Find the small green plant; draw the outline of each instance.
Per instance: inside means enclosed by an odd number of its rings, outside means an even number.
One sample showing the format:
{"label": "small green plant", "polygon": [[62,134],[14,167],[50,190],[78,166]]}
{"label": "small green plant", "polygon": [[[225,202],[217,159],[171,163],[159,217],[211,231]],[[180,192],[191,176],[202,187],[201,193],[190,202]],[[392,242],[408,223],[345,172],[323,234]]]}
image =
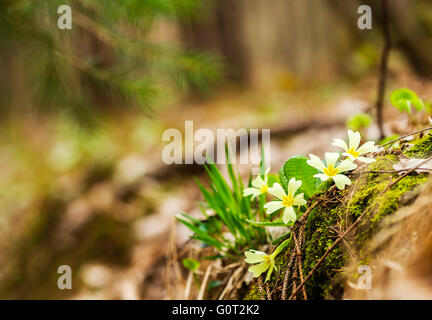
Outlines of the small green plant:
{"label": "small green plant", "polygon": [[185,259],[183,259],[182,264],[183,262],[183,266],[193,272],[200,268],[200,262],[194,259],[188,258]]}
{"label": "small green plant", "polygon": [[401,88],[403,89],[398,89],[392,92],[390,98],[392,105],[398,108],[401,113],[405,112],[411,115],[413,106],[417,111],[422,111],[425,106],[423,100],[419,98],[415,92],[411,90],[406,88]]}
{"label": "small green plant", "polygon": [[372,118],[369,114],[365,113],[357,113],[349,118],[346,123],[347,130],[348,129],[349,129],[353,131],[361,131],[369,127],[370,126],[372,122]]}
{"label": "small green plant", "polygon": [[[342,158],[339,153],[325,152],[325,162],[311,153],[308,158],[302,155],[294,156],[287,160],[279,171],[279,177],[270,174],[270,168],[265,170],[264,160],[261,161],[261,174],[253,179],[249,178],[248,187],[244,187],[241,177],[235,173],[233,167],[230,163],[228,148],[226,148],[227,166],[231,188],[215,164],[211,163],[204,166],[210,181],[210,186],[207,190],[198,180],[197,182],[206,203],[200,205],[205,220],[199,220],[184,213],[176,218],[194,232],[193,238],[201,241],[205,244],[214,247],[219,253],[215,258],[228,256],[234,258],[245,251],[246,263],[256,264],[248,268],[255,278],[267,271],[266,282],[275,268],[275,257],[290,243],[292,235],[290,227],[307,212],[307,200],[324,191],[334,182],[338,189],[343,190],[347,185],[351,185],[351,180],[345,173],[357,168],[356,162],[370,163],[376,160],[365,156],[378,150],[374,142],[370,141],[360,145],[361,139],[360,133],[348,130],[348,142],[341,139],[335,139],[333,145],[343,149]],[[266,227],[287,227],[287,232],[278,238],[273,240],[266,231]],[[254,249],[266,244],[278,245],[271,255]],[[185,266],[189,269],[195,268],[198,264],[188,262]]]}
{"label": "small green plant", "polygon": [[[267,238],[265,230],[263,228],[247,223],[247,221],[255,220],[256,216],[264,217],[264,212],[263,208],[264,200],[263,196],[257,196],[259,205],[249,196],[243,196],[244,185],[242,179],[234,171],[233,167],[229,160],[228,148],[226,148],[227,167],[230,180],[232,187],[225,180],[220,171],[214,163],[210,163],[204,166],[209,179],[210,185],[208,189],[204,187],[202,183],[197,180],[196,181],[206,203],[200,205],[201,210],[206,219],[201,221],[183,213],[177,216],[178,220],[194,232],[193,238],[201,241],[207,245],[212,246],[218,250],[222,256],[230,255],[233,253],[239,253],[245,245],[252,247],[266,242]],[[267,177],[259,177],[260,181],[264,181],[267,186]],[[214,213],[209,215],[208,211]],[[227,237],[228,232],[231,236]]]}

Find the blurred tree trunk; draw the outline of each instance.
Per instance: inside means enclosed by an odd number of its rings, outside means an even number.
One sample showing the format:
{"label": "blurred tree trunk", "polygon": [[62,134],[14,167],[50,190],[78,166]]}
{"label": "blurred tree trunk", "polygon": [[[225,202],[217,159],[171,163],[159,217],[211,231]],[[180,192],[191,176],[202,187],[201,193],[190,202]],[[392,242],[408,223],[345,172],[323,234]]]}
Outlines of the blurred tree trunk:
{"label": "blurred tree trunk", "polygon": [[[392,0],[389,4],[389,12],[390,26],[392,34],[392,44],[394,49],[398,49],[405,57],[418,75],[428,77],[432,76],[432,44],[431,40],[432,36],[432,20],[430,14],[428,17],[427,12],[431,12],[432,8],[432,2],[423,0]],[[378,28],[382,28],[381,21],[382,12],[381,11],[380,1],[372,0],[353,1],[337,0],[327,0],[327,3],[345,20],[345,27],[352,30],[352,37],[357,41],[365,41],[365,37],[368,36],[368,32],[359,32],[356,26],[356,22],[358,18],[357,9],[360,5],[365,4],[369,5],[372,9],[373,17],[373,32]]]}
{"label": "blurred tree trunk", "polygon": [[[212,2],[213,6],[206,17],[195,21],[183,29],[183,34],[189,46],[216,50],[228,61],[230,78],[240,82],[255,85],[284,83],[289,86],[289,82],[306,81],[324,76],[336,76],[340,73],[344,73],[352,61],[349,60],[351,54],[364,43],[379,40],[372,45],[380,45],[381,14],[380,1],[372,0],[271,0],[271,6],[268,0],[221,0]],[[431,17],[426,13],[432,11],[432,4],[425,0],[392,0],[389,5],[389,15],[394,49],[399,50],[407,59],[417,73],[422,76],[430,76],[432,72],[432,44],[431,39],[432,21],[427,21]],[[357,26],[358,15],[357,10],[361,4],[371,5],[373,15],[373,30],[359,30]],[[371,32],[376,33],[379,37],[371,37]]]}
{"label": "blurred tree trunk", "polygon": [[[396,34],[396,46],[402,51],[418,74],[422,76],[432,77],[432,21],[429,20],[429,24],[420,25],[419,21],[421,10],[417,10],[420,3],[419,1],[405,0],[391,1],[390,12],[393,26]],[[423,1],[424,9],[428,12],[432,12],[432,3],[428,1],[428,7],[426,7],[426,2]]]}
{"label": "blurred tree trunk", "polygon": [[296,81],[295,77],[303,80],[317,77],[317,70],[327,75],[341,68],[339,57],[345,57],[350,47],[348,33],[341,26],[341,18],[337,16],[326,2],[319,0],[272,0],[270,5],[268,0],[220,0],[213,3],[213,7],[203,19],[198,19],[182,28],[184,40],[188,46],[216,50],[225,58],[229,65],[231,78],[245,83],[260,85],[264,82],[268,83]]}
{"label": "blurred tree trunk", "polygon": [[181,26],[183,38],[187,47],[192,48],[197,48],[205,50],[216,50],[224,57],[225,61],[228,65],[227,77],[241,83],[247,83],[250,77],[249,73],[248,50],[244,43],[244,31],[242,27],[242,20],[243,16],[242,11],[242,0],[235,1],[229,0],[219,0],[209,4],[208,14],[204,17],[197,17],[186,23]]}

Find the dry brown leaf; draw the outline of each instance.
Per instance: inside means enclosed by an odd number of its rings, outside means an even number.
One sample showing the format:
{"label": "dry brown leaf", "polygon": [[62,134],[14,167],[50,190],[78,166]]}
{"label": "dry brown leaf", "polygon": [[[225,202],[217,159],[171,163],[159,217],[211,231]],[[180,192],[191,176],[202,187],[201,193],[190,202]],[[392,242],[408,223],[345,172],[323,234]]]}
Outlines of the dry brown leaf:
{"label": "dry brown leaf", "polygon": [[[411,159],[404,159],[400,160],[397,164],[393,165],[393,169],[397,171],[400,175],[405,173],[405,172],[418,166],[423,162],[426,160],[424,159],[417,159],[413,158]],[[432,162],[427,162],[420,167],[414,170],[415,172],[420,173],[431,173],[432,171]]]}

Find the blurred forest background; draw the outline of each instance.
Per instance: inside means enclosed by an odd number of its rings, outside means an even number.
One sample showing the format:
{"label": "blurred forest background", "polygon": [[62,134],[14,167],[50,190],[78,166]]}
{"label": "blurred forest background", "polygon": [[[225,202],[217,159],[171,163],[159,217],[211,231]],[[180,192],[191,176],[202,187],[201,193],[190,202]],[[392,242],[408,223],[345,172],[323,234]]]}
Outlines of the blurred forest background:
{"label": "blurred forest background", "polygon": [[[172,274],[183,272],[173,267],[171,257],[188,239],[188,232],[174,223],[174,215],[182,211],[194,212],[199,195],[190,174],[200,177],[203,168],[193,165],[163,165],[161,155],[164,144],[160,139],[166,128],[184,129],[184,120],[193,120],[196,128],[272,128],[272,167],[276,170],[289,155],[312,152],[320,155],[336,134],[343,134],[347,117],[361,111],[373,112],[377,91],[380,57],[383,44],[380,1],[332,0],[79,0],[61,1],[3,0],[0,4],[0,178],[0,298],[148,299],[181,298],[180,289],[169,285]],[[430,79],[432,72],[432,3],[427,0],[394,0],[388,5],[392,40],[387,90],[408,86],[425,98],[432,98]],[[59,290],[57,267],[70,264],[73,272],[73,290]],[[359,30],[357,7],[369,4],[373,11],[373,30]],[[72,7],[73,30],[59,30],[57,8],[65,3]],[[399,131],[396,124],[385,126],[387,135]],[[392,107],[385,109],[386,119],[392,119]],[[376,127],[372,126],[369,137],[377,138]],[[240,168],[246,174],[250,168]]]}

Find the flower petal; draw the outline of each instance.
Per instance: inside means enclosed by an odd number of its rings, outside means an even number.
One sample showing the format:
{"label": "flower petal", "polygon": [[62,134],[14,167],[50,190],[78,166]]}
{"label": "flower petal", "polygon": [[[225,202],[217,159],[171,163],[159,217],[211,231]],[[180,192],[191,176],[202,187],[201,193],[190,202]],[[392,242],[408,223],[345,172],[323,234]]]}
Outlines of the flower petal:
{"label": "flower petal", "polygon": [[340,173],[347,171],[353,170],[357,168],[357,165],[350,160],[349,161],[348,159],[343,161],[335,168],[339,174]]}
{"label": "flower petal", "polygon": [[353,148],[355,151],[358,148],[361,140],[361,136],[359,132],[353,132],[352,130],[348,130],[349,142],[349,149]]}
{"label": "flower petal", "polygon": [[324,182],[328,180],[329,178],[327,175],[323,174],[315,174],[313,177],[321,179],[321,181],[325,181]]}
{"label": "flower petal", "polygon": [[294,195],[300,187],[302,185],[302,181],[300,180],[296,180],[295,178],[291,178],[289,181],[288,186],[288,195],[294,197]]}
{"label": "flower petal", "polygon": [[282,204],[282,201],[272,201],[265,204],[264,207],[266,209],[266,213],[269,214],[270,214],[284,207]]}
{"label": "flower petal", "polygon": [[372,163],[376,161],[375,159],[371,158],[363,157],[361,156],[357,158],[358,161],[369,164],[370,163]]}
{"label": "flower petal", "polygon": [[349,160],[354,161],[358,158],[355,158],[352,154],[348,153],[346,153],[346,152],[341,155],[345,156],[349,158]]}
{"label": "flower petal", "polygon": [[311,154],[309,154],[310,159],[306,161],[308,165],[313,167],[322,172],[325,168],[325,166],[321,160],[320,158],[315,155]]}
{"label": "flower petal", "polygon": [[249,250],[245,252],[246,259],[244,260],[248,263],[256,263],[264,261],[263,257],[267,255],[265,252],[253,250]]}
{"label": "flower petal", "polygon": [[285,190],[282,187],[279,183],[274,183],[272,187],[268,189],[268,192],[278,198],[282,200],[284,196],[286,196]]}
{"label": "flower petal", "polygon": [[378,151],[378,147],[376,146],[374,141],[369,141],[365,143],[356,151],[360,153],[358,154],[360,155],[371,152],[376,152]]}
{"label": "flower petal", "polygon": [[348,151],[348,147],[345,141],[341,139],[335,138],[333,143],[331,144],[337,147],[341,148],[345,151]]}
{"label": "flower petal", "polygon": [[266,181],[261,178],[261,176],[257,176],[252,182],[252,186],[254,186],[256,188],[261,189],[262,186],[266,185]]}
{"label": "flower petal", "polygon": [[243,190],[243,196],[246,197],[252,195],[253,195],[252,199],[260,195],[261,193],[259,189],[253,188],[247,188]]}
{"label": "flower petal", "polygon": [[295,222],[297,218],[294,208],[291,205],[290,207],[286,207],[284,211],[283,218],[283,222],[286,224],[290,222],[290,221]]}
{"label": "flower petal", "polygon": [[294,205],[299,206],[308,204],[307,203],[307,202],[304,198],[304,193],[303,193],[296,195],[294,198]]}
{"label": "flower petal", "polygon": [[269,262],[263,262],[256,265],[249,267],[248,271],[252,273],[253,273],[253,277],[258,277],[269,268],[270,264]]}
{"label": "flower petal", "polygon": [[338,189],[343,190],[345,187],[345,185],[351,185],[351,181],[347,176],[339,174],[338,174],[334,176],[333,179]]}
{"label": "flower petal", "polygon": [[273,270],[275,268],[275,264],[273,259],[270,264],[270,268],[268,270],[265,281],[264,282],[268,281],[269,280]]}
{"label": "flower petal", "polygon": [[326,163],[327,167],[331,166],[335,167],[335,165],[339,157],[339,155],[338,153],[326,152],[325,155]]}

